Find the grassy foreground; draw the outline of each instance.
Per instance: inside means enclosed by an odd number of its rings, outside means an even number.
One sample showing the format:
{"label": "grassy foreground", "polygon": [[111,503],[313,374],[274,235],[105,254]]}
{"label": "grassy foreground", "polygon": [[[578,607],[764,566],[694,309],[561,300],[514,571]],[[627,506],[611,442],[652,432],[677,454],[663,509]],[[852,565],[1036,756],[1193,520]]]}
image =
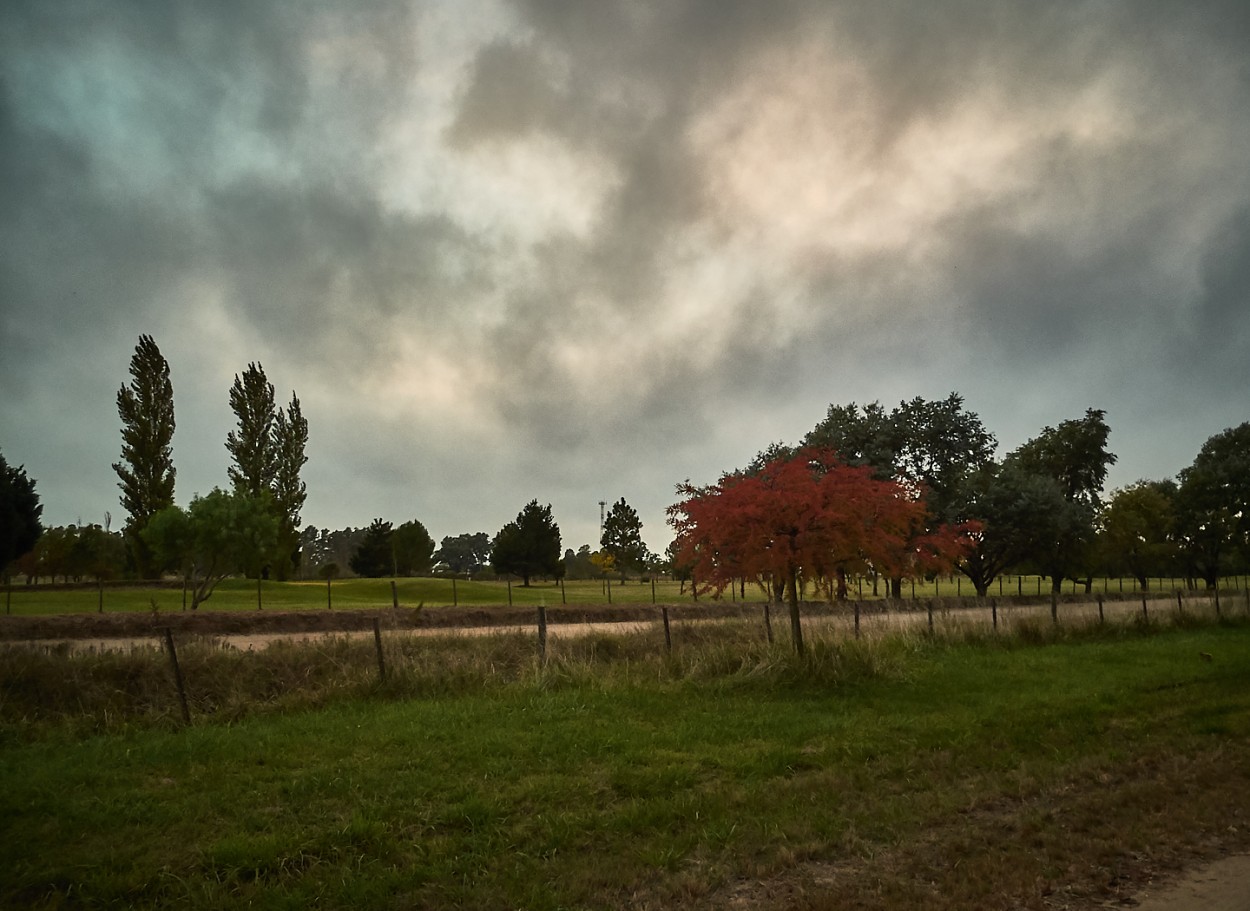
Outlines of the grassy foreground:
{"label": "grassy foreground", "polygon": [[[1109,629],[970,641],[902,635],[864,643],[815,637],[804,661],[776,647],[687,643],[670,658],[642,659],[623,637],[594,637],[541,665],[509,637],[421,645],[439,666],[416,658],[389,685],[366,684],[320,708],[287,710],[177,729],[160,719],[83,737],[73,725],[5,729],[0,804],[0,903],[10,907],[535,908],[721,906],[835,908],[1042,908],[1117,896],[1148,868],[1180,863],[1188,854],[1250,842],[1250,625],[1239,621]],[[286,647],[240,658],[294,674],[296,649]]]}

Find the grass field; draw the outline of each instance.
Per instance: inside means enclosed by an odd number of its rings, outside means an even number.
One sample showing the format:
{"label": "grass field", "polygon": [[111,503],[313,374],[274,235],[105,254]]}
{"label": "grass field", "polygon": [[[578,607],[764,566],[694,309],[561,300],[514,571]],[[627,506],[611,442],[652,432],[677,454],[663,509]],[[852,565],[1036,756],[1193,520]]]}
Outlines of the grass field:
{"label": "grass field", "polygon": [[[535,582],[528,588],[500,581],[473,581],[444,578],[402,578],[395,580],[395,596],[402,606],[448,606],[595,604],[677,603],[691,600],[690,587],[665,579],[643,583],[634,578],[628,581],[576,580],[563,583]],[[184,599],[180,587],[140,587],[108,582],[102,590],[91,584],[72,586],[12,586],[4,593],[4,611],[15,615],[151,611],[154,605],[161,612],[181,611]],[[328,593],[326,582],[261,582],[259,604],[263,610],[304,610],[382,607],[393,604],[391,579],[354,579],[334,580]],[[255,610],[259,606],[256,580],[230,579],[221,583],[200,610]],[[904,584],[904,600],[975,595],[973,589],[958,578]],[[1010,577],[993,586],[990,593],[1004,596],[1049,594],[1049,582],[1036,576]],[[1092,592],[1116,595],[1137,592],[1136,580],[1096,579]],[[871,600],[886,595],[886,582],[880,579],[875,594],[870,579],[851,583],[851,597]],[[1245,596],[1246,579],[1239,577],[1224,581],[1226,591]],[[1152,593],[1171,591],[1181,580],[1152,580]],[[745,600],[762,603],[766,596],[757,586],[746,587]],[[739,599],[740,593],[726,590],[721,597],[728,602]],[[1074,594],[1078,589],[1065,582],[1064,594]]]}
{"label": "grass field", "polygon": [[[669,658],[638,636],[569,640],[543,664],[525,636],[422,640],[386,686],[367,675],[314,708],[281,702],[280,691],[302,675],[306,685],[368,643],[279,648],[243,655],[203,647],[188,676],[217,665],[222,676],[275,682],[272,711],[204,716],[180,730],[164,714],[87,735],[71,722],[26,725],[8,716],[0,756],[1,904],[10,907],[572,908],[609,907],[1041,908],[1119,897],[1140,877],[1206,851],[1250,843],[1250,624],[1189,617],[1168,627],[1131,623],[1081,631],[1038,626],[1029,636],[899,634],[864,643],[812,633],[808,657],[736,635],[733,623],[680,643]],[[164,668],[155,649],[146,657],[41,655],[30,660],[80,665],[83,680],[131,681]],[[83,673],[92,662],[122,669],[118,678]],[[12,675],[5,680],[5,705],[21,702]]]}

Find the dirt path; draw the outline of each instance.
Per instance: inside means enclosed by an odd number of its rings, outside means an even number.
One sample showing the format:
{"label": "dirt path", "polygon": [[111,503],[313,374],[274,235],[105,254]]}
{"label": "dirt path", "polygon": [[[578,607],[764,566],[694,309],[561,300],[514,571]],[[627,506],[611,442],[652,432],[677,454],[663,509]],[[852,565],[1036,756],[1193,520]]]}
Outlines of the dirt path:
{"label": "dirt path", "polygon": [[1174,883],[1148,889],[1137,895],[1135,908],[1139,911],[1250,911],[1250,854],[1240,854],[1221,859],[1201,868],[1192,871]]}

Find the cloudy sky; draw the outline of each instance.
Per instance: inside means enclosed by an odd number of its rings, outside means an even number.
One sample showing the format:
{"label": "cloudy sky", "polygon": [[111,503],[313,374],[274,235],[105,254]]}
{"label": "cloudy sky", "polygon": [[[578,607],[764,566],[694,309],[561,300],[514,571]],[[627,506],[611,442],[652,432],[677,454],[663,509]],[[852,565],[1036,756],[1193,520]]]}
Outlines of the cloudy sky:
{"label": "cloudy sky", "polygon": [[1211,434],[1250,419],[1250,6],[1242,0],[764,2],[760,0],[276,2],[6,0],[0,13],[0,453],[36,478],[47,524],[124,519],[112,470],[122,445],[115,402],[139,334],[152,334],[171,365],[178,426],[174,442],[178,501],[226,484],[229,385],[250,362],[262,363],[282,403],[297,391],[310,424],[304,522],[327,528],[420,518],[435,536],[497,530],[532,498],[552,505],[567,547],[597,542],[600,500],[625,498],[639,510],[653,549],[670,540],[663,513],[680,481],[710,482],[776,440],[795,442],[835,404],[961,394],[1006,450],[1089,407],[1105,408],[1118,460],[1109,487],[1177,474]]}

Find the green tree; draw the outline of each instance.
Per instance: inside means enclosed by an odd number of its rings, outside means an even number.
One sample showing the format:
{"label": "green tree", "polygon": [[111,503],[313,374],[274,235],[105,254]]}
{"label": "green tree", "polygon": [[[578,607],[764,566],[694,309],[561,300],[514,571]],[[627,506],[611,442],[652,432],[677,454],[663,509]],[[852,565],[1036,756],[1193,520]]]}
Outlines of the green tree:
{"label": "green tree", "polygon": [[306,499],[306,485],[300,480],[300,472],[307,459],[305,452],[308,436],[308,425],[295,392],[286,410],[276,408],[273,387],[259,363],[251,363],[241,376],[236,374],[230,393],[230,404],[239,425],[228,434],[226,445],[233,461],[227,473],[235,490],[257,499],[267,494],[279,524],[279,543],[273,565],[278,578],[285,580],[298,565],[300,511]]}
{"label": "green tree", "polygon": [[434,555],[434,561],[446,564],[453,573],[473,574],[489,564],[491,551],[491,540],[488,534],[483,532],[443,537],[439,549]]}
{"label": "green tree", "polygon": [[34,548],[42,533],[41,519],[42,509],[35,487],[36,481],[28,477],[23,466],[11,467],[0,453],[0,573],[7,579],[11,562]]}
{"label": "green tree", "polygon": [[1177,512],[1178,531],[1187,558],[1195,574],[1210,588],[1217,586],[1219,577],[1230,569],[1235,559],[1250,560],[1250,421],[1210,437],[1204,444],[1191,465],[1180,472]]}
{"label": "green tree", "polygon": [[174,402],[169,366],[151,336],[141,335],[130,363],[131,382],[121,387],[117,394],[117,407],[122,426],[122,460],[112,465],[119,478],[120,500],[128,515],[123,534],[140,578],[150,578],[155,572],[151,555],[143,541],[141,532],[155,513],[173,504],[176,471],[172,458],[172,439],[175,429]]}
{"label": "green tree", "polygon": [[350,569],[359,576],[374,578],[379,578],[395,572],[395,560],[392,539],[394,533],[392,524],[377,517],[367,529],[362,540],[349,561]]}
{"label": "green tree", "polygon": [[209,598],[220,581],[232,575],[250,570],[273,552],[277,545],[278,523],[267,497],[252,497],[240,492],[227,493],[215,488],[209,495],[194,498],[186,511],[175,505],[162,510],[153,516],[142,535],[162,567],[178,570],[186,580],[191,592],[191,606],[193,610]]}
{"label": "green tree", "polygon": [[[825,418],[806,435],[801,446],[833,450],[841,462],[850,466],[869,466],[877,480],[894,480],[898,470],[897,461],[902,444],[897,423],[878,401],[862,406],[853,402],[846,405],[830,405]],[[760,454],[767,461],[787,455],[775,447],[771,454]]]}
{"label": "green tree", "polygon": [[1053,480],[1058,486],[1065,504],[1055,517],[1050,538],[1039,543],[1034,559],[1041,572],[1051,578],[1054,592],[1059,592],[1064,578],[1084,578],[1087,591],[1093,582],[1089,575],[1094,561],[1095,521],[1101,505],[1100,495],[1110,465],[1115,463],[1117,457],[1106,448],[1110,432],[1103,410],[1087,409],[1084,418],[1062,422],[1057,428],[1045,427],[1039,435],[1024,444],[1008,456],[1008,460],[1023,471]]}
{"label": "green tree", "polygon": [[257,499],[263,491],[271,491],[276,480],[277,461],[273,443],[275,416],[274,387],[267,379],[262,366],[258,363],[251,363],[241,376],[236,373],[230,393],[230,404],[238,422],[237,430],[229,431],[226,447],[234,462],[228,469],[228,476],[235,490]]}
{"label": "green tree", "polygon": [[434,541],[423,524],[415,519],[397,527],[392,536],[392,545],[396,575],[408,576],[428,574],[433,564]]}
{"label": "green tree", "polygon": [[[803,445],[832,449],[845,464],[870,467],[875,479],[895,481],[925,501],[928,519],[914,531],[919,538],[954,520],[962,482],[967,475],[990,463],[997,442],[986,430],[977,414],[966,409],[962,396],[952,391],[944,400],[929,401],[919,397],[903,402],[888,413],[878,401],[861,407],[853,403],[843,406],[831,405],[825,419],[808,434]],[[891,596],[901,597],[902,576],[890,575]]]}
{"label": "green tree", "polygon": [[552,515],[551,506],[540,506],[534,499],[522,509],[515,521],[505,525],[495,537],[492,548],[491,565],[496,573],[521,576],[524,587],[529,587],[531,578],[536,576],[558,578],[562,577],[564,565],[561,559],[561,542],[559,528]]}
{"label": "green tree", "polygon": [[616,569],[623,574],[630,571],[640,572],[646,564],[648,556],[647,548],[641,537],[642,523],[637,513],[622,497],[611,508],[606,516],[600,542],[602,549],[612,556]]}
{"label": "green tree", "polygon": [[972,548],[956,566],[973,584],[978,596],[985,597],[993,580],[1009,569],[1023,564],[1060,535],[1059,524],[1068,508],[1059,485],[1053,479],[1028,472],[1009,461],[1001,465],[991,463],[980,468],[965,478],[952,505],[958,521],[975,523],[977,530],[971,534]]}
{"label": "green tree", "polygon": [[277,567],[279,579],[285,580],[291,571],[298,568],[301,554],[298,530],[303,506],[306,500],[306,485],[301,479],[301,470],[308,460],[305,451],[308,440],[308,424],[302,413],[299,400],[293,390],[291,400],[285,410],[278,409],[273,426],[273,444],[275,467],[272,491],[280,525],[279,536],[279,556]]}
{"label": "green tree", "polygon": [[1176,561],[1176,511],[1177,485],[1171,481],[1143,481],[1113,492],[1101,517],[1100,549],[1107,568],[1118,575],[1125,572],[1135,578],[1144,591],[1149,588],[1149,578],[1171,573]]}

